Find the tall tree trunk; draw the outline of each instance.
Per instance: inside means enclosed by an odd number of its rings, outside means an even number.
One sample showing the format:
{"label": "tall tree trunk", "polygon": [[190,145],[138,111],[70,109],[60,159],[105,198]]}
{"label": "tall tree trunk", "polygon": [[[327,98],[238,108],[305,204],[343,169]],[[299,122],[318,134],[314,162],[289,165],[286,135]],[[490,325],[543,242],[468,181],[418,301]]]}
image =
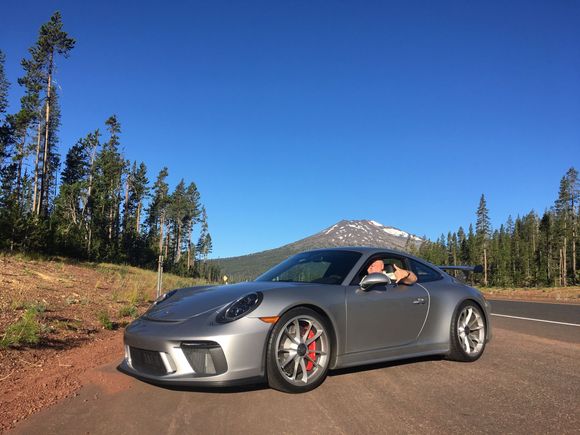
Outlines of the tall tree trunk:
{"label": "tall tree trunk", "polygon": [[52,78],[53,60],[53,52],[51,52],[48,70],[48,82],[46,94],[46,104],[45,127],[45,137],[43,161],[43,168],[41,181],[40,198],[38,208],[39,212],[43,208],[43,204],[48,192],[47,183],[48,185],[48,158],[50,146],[49,142],[50,120],[50,111],[51,89]]}
{"label": "tall tree trunk", "polygon": [[136,232],[139,236],[140,232],[140,215],[142,203],[139,201],[137,206],[136,217]]}
{"label": "tall tree trunk", "polygon": [[169,242],[169,228],[166,229],[165,246],[165,258],[168,258]]}
{"label": "tall tree trunk", "polygon": [[159,247],[158,267],[157,288],[157,297],[159,297],[161,293],[162,282],[163,264],[163,237],[164,233],[163,229],[164,225],[164,216],[165,215],[161,214],[160,221]]}
{"label": "tall tree trunk", "polygon": [[487,286],[488,284],[488,278],[487,255],[487,250],[485,247],[483,251],[484,269],[484,286]]}
{"label": "tall tree trunk", "polygon": [[566,287],[567,285],[567,237],[564,237],[564,241],[562,251],[562,261],[563,265],[562,266],[563,286]]}
{"label": "tall tree trunk", "polygon": [[33,201],[32,212],[37,215],[39,214],[37,210],[38,204],[38,191],[39,169],[39,165],[41,142],[41,135],[42,123],[40,118],[38,123],[37,142],[35,163],[34,181],[33,194]]}
{"label": "tall tree trunk", "polygon": [[125,185],[125,190],[124,207],[123,226],[123,230],[124,234],[127,230],[128,222],[128,212],[129,192],[129,179],[127,178]]}
{"label": "tall tree trunk", "polygon": [[109,209],[109,214],[108,233],[108,237],[109,243],[112,239],[113,221],[113,207],[112,205]]}
{"label": "tall tree trunk", "polygon": [[180,244],[181,236],[181,223],[178,223],[177,229],[176,246],[176,258],[175,262],[177,263],[180,261],[181,255],[181,248]]}
{"label": "tall tree trunk", "polygon": [[563,251],[561,247],[559,250],[559,278],[558,285],[561,286],[562,286],[563,278],[563,266],[562,255]]}
{"label": "tall tree trunk", "polygon": [[192,228],[192,224],[189,224],[187,242],[188,240],[187,249],[187,270],[189,271],[191,267],[191,238]]}
{"label": "tall tree trunk", "polygon": [[22,141],[19,145],[18,156],[17,184],[17,199],[18,209],[21,210],[22,208],[21,187],[22,173],[22,169],[24,157],[24,151],[27,133],[28,128],[25,126]]}
{"label": "tall tree trunk", "polygon": [[[89,216],[86,220],[86,211],[88,208],[89,203],[91,199],[93,179],[93,173],[94,163],[96,155],[97,143],[92,150],[90,163],[89,180],[87,191],[87,196],[83,208],[81,215],[81,220],[85,223],[87,230],[87,257],[90,258],[91,256],[92,230],[92,216]],[[98,141],[98,136],[96,136],[96,144]]]}

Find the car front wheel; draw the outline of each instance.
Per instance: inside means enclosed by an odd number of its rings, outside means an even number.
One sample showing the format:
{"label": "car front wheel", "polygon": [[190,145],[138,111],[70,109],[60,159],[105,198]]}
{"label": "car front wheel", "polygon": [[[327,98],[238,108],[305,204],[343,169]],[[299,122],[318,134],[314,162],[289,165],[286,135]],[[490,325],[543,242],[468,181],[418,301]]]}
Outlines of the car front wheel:
{"label": "car front wheel", "polygon": [[269,385],[273,388],[287,393],[300,393],[309,391],[319,386],[324,380],[327,374],[330,360],[331,348],[330,332],[328,322],[325,318],[313,310],[301,307],[290,310],[281,317],[276,324],[269,338],[266,366]]}
{"label": "car front wheel", "polygon": [[486,327],[485,318],[481,310],[478,305],[471,301],[465,301],[459,306],[454,315],[451,325],[450,338],[451,340],[449,358],[456,361],[472,362],[476,360],[482,355],[485,348],[486,340]]}

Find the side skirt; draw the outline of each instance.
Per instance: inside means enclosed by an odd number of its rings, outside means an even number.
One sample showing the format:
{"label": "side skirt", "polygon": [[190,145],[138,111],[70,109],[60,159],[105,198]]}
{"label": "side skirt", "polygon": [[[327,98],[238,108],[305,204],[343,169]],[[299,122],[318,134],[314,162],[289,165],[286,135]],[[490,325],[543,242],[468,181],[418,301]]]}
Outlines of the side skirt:
{"label": "side skirt", "polygon": [[449,351],[449,347],[447,343],[439,344],[416,346],[416,345],[374,350],[341,355],[337,357],[336,364],[332,367],[333,369],[351,367],[359,365],[370,364],[385,362],[401,359],[413,358],[431,355],[446,355]]}

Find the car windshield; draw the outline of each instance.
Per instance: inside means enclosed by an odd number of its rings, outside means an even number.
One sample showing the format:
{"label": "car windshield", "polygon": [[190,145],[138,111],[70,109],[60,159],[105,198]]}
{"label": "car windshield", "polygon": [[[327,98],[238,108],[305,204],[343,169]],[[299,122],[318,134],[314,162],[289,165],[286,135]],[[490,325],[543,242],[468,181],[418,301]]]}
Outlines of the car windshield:
{"label": "car windshield", "polygon": [[288,282],[314,283],[335,285],[342,283],[346,276],[351,270],[362,254],[357,252],[347,251],[328,250],[324,251],[307,252],[296,255],[286,260],[258,277],[255,281]]}

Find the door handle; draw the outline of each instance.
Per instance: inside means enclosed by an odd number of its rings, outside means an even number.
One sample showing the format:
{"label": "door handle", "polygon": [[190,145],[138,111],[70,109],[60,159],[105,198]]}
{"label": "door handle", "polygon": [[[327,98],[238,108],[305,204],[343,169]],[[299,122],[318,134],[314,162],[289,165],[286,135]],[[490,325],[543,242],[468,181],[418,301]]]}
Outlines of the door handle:
{"label": "door handle", "polygon": [[425,299],[421,297],[420,297],[413,300],[413,304],[423,304],[425,303]]}

